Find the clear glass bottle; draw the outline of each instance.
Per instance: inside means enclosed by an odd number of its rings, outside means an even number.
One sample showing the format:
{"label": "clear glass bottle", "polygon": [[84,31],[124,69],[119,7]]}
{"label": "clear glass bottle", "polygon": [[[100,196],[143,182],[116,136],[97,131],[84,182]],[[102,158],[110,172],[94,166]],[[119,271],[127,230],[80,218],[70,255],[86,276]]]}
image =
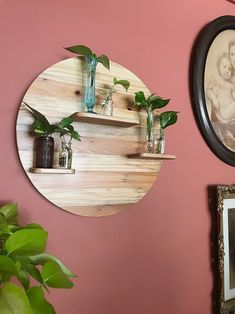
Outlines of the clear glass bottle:
{"label": "clear glass bottle", "polygon": [[160,133],[158,137],[157,136],[156,147],[156,153],[159,154],[164,154],[165,152],[165,140],[164,133],[162,128],[160,128]]}
{"label": "clear glass bottle", "polygon": [[73,154],[71,146],[71,142],[65,143],[67,142],[61,142],[61,148],[59,152],[59,167],[69,169],[71,169],[72,163],[72,154]]}
{"label": "clear glass bottle", "polygon": [[146,152],[149,153],[154,153],[154,115],[152,111],[151,110],[147,110],[146,130]]}
{"label": "clear glass bottle", "polygon": [[102,102],[102,114],[108,116],[112,116],[113,114],[113,105],[112,94],[110,95],[105,99]]}

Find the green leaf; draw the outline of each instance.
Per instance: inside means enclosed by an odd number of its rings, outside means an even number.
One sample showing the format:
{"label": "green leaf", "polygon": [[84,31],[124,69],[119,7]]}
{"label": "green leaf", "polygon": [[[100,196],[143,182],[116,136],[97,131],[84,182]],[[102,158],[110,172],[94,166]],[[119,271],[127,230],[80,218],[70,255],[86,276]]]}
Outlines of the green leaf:
{"label": "green leaf", "polygon": [[69,125],[66,127],[71,134],[74,130],[74,127],[71,125]]}
{"label": "green leaf", "polygon": [[10,224],[17,224],[18,222],[17,217],[18,219],[18,211],[17,204],[8,204],[0,208],[0,214],[1,212],[6,219],[9,225]]}
{"label": "green leaf", "polygon": [[16,276],[17,276],[17,278],[22,285],[26,291],[28,290],[30,285],[30,281],[28,276],[26,272],[22,270],[19,270]]}
{"label": "green leaf", "polygon": [[71,118],[69,117],[65,117],[67,118],[63,118],[60,123],[60,124],[62,128],[67,127],[72,123],[75,121]]}
{"label": "green leaf", "polygon": [[21,264],[21,268],[27,272],[30,275],[41,284],[43,284],[43,280],[40,272],[34,264],[33,266],[31,259],[33,257],[27,258],[29,257],[17,257],[17,260],[19,260]]}
{"label": "green leaf", "polygon": [[152,96],[149,100],[149,102],[152,106],[152,110],[157,109],[163,108],[164,107],[169,103],[170,99],[162,99],[162,98],[158,96],[152,95]]}
{"label": "green leaf", "polygon": [[135,101],[137,105],[144,105],[146,103],[146,99],[144,94],[143,91],[138,91],[140,92],[135,92]]}
{"label": "green leaf", "polygon": [[0,271],[1,275],[3,273],[8,273],[12,275],[15,275],[17,273],[17,269],[15,264],[13,260],[9,257],[4,255],[0,255]]}
{"label": "green leaf", "polygon": [[26,256],[39,254],[43,252],[44,252],[46,245],[47,239],[47,235],[48,235],[46,231],[39,229],[24,229],[15,232],[7,239],[5,243],[5,247],[7,251],[9,254],[20,255]]}
{"label": "green leaf", "polygon": [[36,255],[28,258],[33,261],[32,262],[37,265],[45,265],[47,262],[52,261],[53,261],[60,265],[61,268],[64,273],[67,277],[78,277],[73,273],[58,259],[54,256],[43,253],[42,254]]}
{"label": "green leaf", "polygon": [[42,229],[43,231],[43,227],[39,224],[35,223],[30,223],[32,224],[28,224],[23,227],[23,228],[32,229]]}
{"label": "green leaf", "polygon": [[2,213],[0,213],[0,232],[3,233],[7,234],[11,234],[11,232],[9,226],[5,217],[4,217]]}
{"label": "green leaf", "polygon": [[160,114],[160,125],[162,129],[163,129],[173,124],[175,124],[178,118],[178,112],[172,111],[167,111]]}
{"label": "green leaf", "polygon": [[71,133],[71,137],[74,139],[81,141],[79,133],[76,131],[72,131]]}
{"label": "green leaf", "polygon": [[82,56],[85,56],[92,55],[92,53],[91,49],[86,46],[82,45],[77,45],[73,46],[70,47],[65,48],[63,48],[71,52],[78,54]]}
{"label": "green leaf", "polygon": [[23,289],[11,283],[5,283],[3,287],[3,288],[0,289],[0,310],[1,314],[34,314],[34,313],[31,306],[27,296],[26,295]]}
{"label": "green leaf", "polygon": [[54,314],[56,313],[52,305],[50,303],[49,304],[45,298],[43,289],[39,287],[35,286],[33,286],[27,291],[27,295],[30,302],[31,306],[34,311],[34,314]]}
{"label": "green leaf", "polygon": [[126,80],[118,80],[115,78],[113,79],[114,85],[119,85],[123,86],[123,87],[126,91],[127,92],[129,88],[130,84],[130,82]]}
{"label": "green leaf", "polygon": [[98,57],[97,60],[99,62],[103,64],[103,66],[105,66],[109,71],[110,69],[110,62],[107,56],[106,55],[102,55]]}
{"label": "green leaf", "polygon": [[73,286],[73,284],[68,278],[65,274],[60,266],[60,265],[53,261],[48,261],[44,266],[41,272],[41,274],[45,284],[46,284],[50,287],[55,288],[72,288]]}
{"label": "green leaf", "polygon": [[46,125],[45,124],[43,121],[39,120],[35,120],[32,124],[31,126],[34,131],[36,135],[42,135],[47,134],[47,130],[48,126]]}
{"label": "green leaf", "polygon": [[55,126],[50,124],[50,123],[45,116],[35,109],[30,106],[25,102],[23,102],[30,110],[31,113],[34,117],[36,121],[32,125],[33,130],[38,134],[44,134],[48,135],[53,133]]}

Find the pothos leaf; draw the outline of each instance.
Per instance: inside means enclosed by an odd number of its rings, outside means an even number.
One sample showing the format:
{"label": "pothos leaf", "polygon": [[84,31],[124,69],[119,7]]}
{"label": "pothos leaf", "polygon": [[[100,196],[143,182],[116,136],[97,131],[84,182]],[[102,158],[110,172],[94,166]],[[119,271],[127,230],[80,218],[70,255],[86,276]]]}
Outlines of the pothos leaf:
{"label": "pothos leaf", "polygon": [[127,80],[118,80],[115,78],[113,79],[114,85],[119,85],[123,86],[123,87],[126,91],[127,92],[129,88],[130,84],[131,83]]}
{"label": "pothos leaf", "polygon": [[146,103],[146,99],[144,94],[143,91],[138,91],[140,92],[135,92],[135,101],[137,105],[142,105]]}
{"label": "pothos leaf", "polygon": [[60,123],[60,124],[62,128],[67,127],[73,123],[75,121],[70,117],[65,117],[67,118],[63,118]]}
{"label": "pothos leaf", "polygon": [[163,129],[173,124],[175,124],[178,118],[178,112],[172,111],[167,111],[160,114],[160,125],[162,129]]}
{"label": "pothos leaf", "polygon": [[77,45],[73,46],[70,47],[65,48],[63,48],[71,52],[78,54],[82,56],[85,56],[92,55],[92,53],[91,49],[86,46],[82,45]]}
{"label": "pothos leaf", "polygon": [[109,70],[110,70],[110,62],[107,56],[106,55],[102,55],[98,57],[97,60],[97,61],[101,63]]}

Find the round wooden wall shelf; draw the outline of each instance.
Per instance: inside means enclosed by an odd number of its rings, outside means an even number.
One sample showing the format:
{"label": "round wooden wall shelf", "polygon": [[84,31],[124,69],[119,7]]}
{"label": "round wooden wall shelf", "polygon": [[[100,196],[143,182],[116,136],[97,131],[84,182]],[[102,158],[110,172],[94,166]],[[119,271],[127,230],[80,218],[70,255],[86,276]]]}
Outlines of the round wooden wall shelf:
{"label": "round wooden wall shelf", "polygon": [[[59,122],[64,117],[72,115],[77,122],[73,124],[76,130],[80,133],[82,141],[72,140],[73,158],[72,171],[57,171],[58,161],[59,138],[55,136],[56,147],[55,152],[55,170],[46,171],[34,168],[34,138],[30,133],[30,127],[33,121],[31,114],[26,110],[23,104],[20,106],[17,119],[17,144],[21,163],[28,177],[37,190],[52,203],[61,208],[76,215],[89,216],[103,216],[115,214],[127,208],[138,201],[148,192],[158,175],[164,156],[149,156],[139,154],[144,151],[145,133],[145,113],[136,111],[133,105],[135,92],[141,90],[148,94],[151,93],[139,78],[121,65],[111,62],[110,71],[98,63],[96,77],[97,103],[95,110],[99,115],[92,115],[85,113],[83,102],[85,92],[86,74],[84,61],[80,58],[71,58],[55,64],[40,74],[31,85],[24,96],[23,100],[46,116],[51,123]],[[120,86],[113,95],[114,107],[114,113],[112,117],[101,116],[101,110],[102,92],[110,86],[114,77],[131,81],[128,93]],[[175,156],[165,155],[167,159],[171,159]]]}

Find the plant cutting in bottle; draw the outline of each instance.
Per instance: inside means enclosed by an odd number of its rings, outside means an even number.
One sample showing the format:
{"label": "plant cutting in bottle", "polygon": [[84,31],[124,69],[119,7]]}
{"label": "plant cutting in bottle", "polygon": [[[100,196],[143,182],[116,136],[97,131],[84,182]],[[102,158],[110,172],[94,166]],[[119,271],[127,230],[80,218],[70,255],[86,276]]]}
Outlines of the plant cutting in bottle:
{"label": "plant cutting in bottle", "polygon": [[98,55],[92,51],[89,47],[82,45],[75,45],[75,46],[64,48],[69,51],[77,54],[81,56],[84,56],[87,63],[87,74],[86,91],[85,98],[84,102],[87,108],[88,113],[94,113],[93,110],[94,105],[95,107],[96,100],[95,85],[96,67],[98,63],[100,63],[109,70],[110,68],[110,63],[109,58],[105,55],[96,56]]}
{"label": "plant cutting in bottle", "polygon": [[102,63],[109,71],[110,67],[110,63],[109,58],[105,55],[96,56],[98,55],[92,51],[89,47],[82,45],[77,45],[65,48],[63,48],[69,51],[79,55],[82,56],[88,57],[93,59],[96,60],[96,63]]}
{"label": "plant cutting in bottle", "polygon": [[[43,227],[36,223],[21,225],[18,222],[18,209],[16,204],[6,204],[0,208],[0,313],[29,314],[56,314],[55,310],[51,304],[45,299],[45,292],[49,292],[49,288],[73,288],[73,283],[69,278],[76,277],[61,261],[54,256],[44,253],[47,242],[48,233]],[[33,284],[29,279],[33,278]],[[15,284],[17,280],[19,285]]]}
{"label": "plant cutting in bottle", "polygon": [[[169,103],[170,99],[165,99],[159,96],[155,95],[155,93],[152,94],[147,97],[145,95],[143,91],[139,91],[135,93],[135,105],[145,110],[147,114],[147,148],[149,152],[153,152],[153,140],[154,142],[153,128],[154,120],[153,111],[157,109],[160,109],[164,107]],[[166,112],[162,112],[158,115],[156,115],[156,119],[158,119],[160,124],[160,135],[159,139],[163,139],[163,129],[164,129],[169,126],[175,124],[178,118],[178,112],[174,111],[164,111]],[[161,152],[159,148],[157,148],[157,152]]]}
{"label": "plant cutting in bottle", "polygon": [[112,96],[115,91],[116,93],[115,86],[117,85],[121,85],[126,91],[127,92],[129,88],[130,84],[131,83],[127,80],[118,80],[115,76],[113,79],[113,83],[111,87],[107,90],[105,92],[106,95],[105,98],[102,103],[102,109],[104,110],[108,109],[109,101],[112,100]]}
{"label": "plant cutting in bottle", "polygon": [[[61,149],[59,155],[59,166],[67,168],[71,168],[72,162],[72,154],[71,143],[72,139],[81,140],[79,133],[78,133],[71,124],[75,121],[70,117],[66,117],[62,119],[59,123],[55,124],[51,124],[45,116],[41,113],[27,104],[26,102],[23,102],[26,106],[35,119],[31,126],[36,136],[35,143],[35,149],[36,153],[35,164],[36,168],[53,168],[54,154],[54,139],[50,136],[48,139],[48,136],[53,134],[54,133],[59,133],[61,140]],[[69,135],[69,139],[66,143],[65,135]]]}
{"label": "plant cutting in bottle", "polygon": [[59,133],[61,138],[62,138],[62,141],[66,141],[64,137],[67,133],[70,137],[69,143],[72,139],[81,140],[79,133],[75,130],[73,126],[71,124],[75,121],[70,117],[66,117],[62,119],[59,123],[55,124],[51,124],[45,116],[37,110],[28,105],[27,103],[23,101],[23,102],[29,109],[29,110],[34,117],[35,120],[31,126],[35,134],[39,136],[42,135],[50,135],[54,133]]}

